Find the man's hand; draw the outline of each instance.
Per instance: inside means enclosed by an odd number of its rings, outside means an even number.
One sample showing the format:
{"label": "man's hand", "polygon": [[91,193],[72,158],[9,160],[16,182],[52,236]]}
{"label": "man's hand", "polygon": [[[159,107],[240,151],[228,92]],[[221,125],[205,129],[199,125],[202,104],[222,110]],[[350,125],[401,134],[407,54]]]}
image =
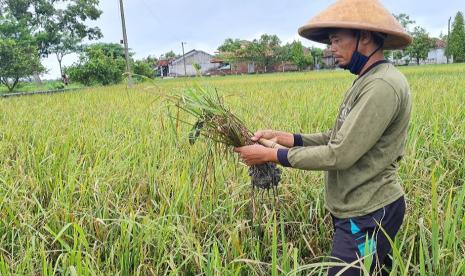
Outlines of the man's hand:
{"label": "man's hand", "polygon": [[294,146],[294,138],[293,134],[285,132],[272,130],[260,130],[256,132],[255,131],[254,135],[251,139],[252,141],[256,141],[256,142],[261,138],[263,138],[289,148]]}
{"label": "man's hand", "polygon": [[266,148],[266,147],[257,144],[255,145],[246,146],[234,148],[234,152],[239,152],[240,158],[243,162],[249,166],[263,164],[267,162],[278,162],[277,157],[277,149]]}
{"label": "man's hand", "polygon": [[277,143],[278,141],[278,136],[280,132],[279,131],[271,130],[260,130],[256,132],[255,131],[253,138],[252,136],[251,140],[256,142],[257,141],[261,138],[263,138]]}

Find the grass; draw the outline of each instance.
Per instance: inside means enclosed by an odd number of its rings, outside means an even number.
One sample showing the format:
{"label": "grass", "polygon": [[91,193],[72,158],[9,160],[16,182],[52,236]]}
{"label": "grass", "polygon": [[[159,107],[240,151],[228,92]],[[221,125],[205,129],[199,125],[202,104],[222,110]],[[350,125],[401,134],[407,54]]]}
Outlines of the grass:
{"label": "grass", "polygon": [[1,87],[0,85],[0,94],[6,93],[25,92],[30,92],[41,91],[61,89],[66,89],[79,88],[83,87],[81,84],[77,83],[71,83],[67,86],[64,86],[63,82],[60,80],[46,80],[42,82],[42,85],[39,85],[33,82],[20,82],[15,88],[12,92],[9,92],[6,86],[2,85]]}
{"label": "grass", "polygon": [[[192,79],[175,79],[140,85],[130,90],[117,86],[89,89],[76,93],[4,99],[0,101],[0,173],[0,275],[60,274],[96,275],[205,274],[209,275],[238,274],[304,274],[325,275],[325,267],[332,264],[325,258],[330,252],[332,231],[330,217],[324,208],[323,173],[285,169],[278,189],[279,199],[276,207],[265,198],[260,207],[264,214],[261,223],[262,235],[258,235],[250,225],[250,186],[246,166],[238,166],[235,154],[205,159],[211,149],[204,143],[188,144],[190,127],[176,120],[177,110],[168,107],[163,95],[192,85]],[[465,65],[402,67],[411,85],[414,105],[406,154],[399,171],[407,196],[407,214],[402,229],[393,243],[394,275],[463,275],[465,271],[465,213],[463,209],[465,197],[465,89]],[[226,103],[251,130],[269,128],[306,133],[325,130],[331,127],[344,92],[354,79],[346,72],[337,71],[221,77],[198,80],[217,88],[225,98]],[[180,112],[179,120],[189,119]]]}

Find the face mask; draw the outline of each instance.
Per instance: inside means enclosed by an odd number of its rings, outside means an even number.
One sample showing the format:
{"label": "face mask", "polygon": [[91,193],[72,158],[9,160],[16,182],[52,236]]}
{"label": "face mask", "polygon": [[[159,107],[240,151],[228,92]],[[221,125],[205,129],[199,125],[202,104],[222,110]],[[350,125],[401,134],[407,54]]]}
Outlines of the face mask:
{"label": "face mask", "polygon": [[360,39],[360,31],[358,31],[357,34],[357,42],[356,49],[353,53],[350,61],[348,65],[342,67],[343,69],[348,70],[353,74],[358,75],[371,57],[380,49],[383,48],[381,44],[373,53],[368,56],[366,56],[362,54],[358,51],[358,47]]}

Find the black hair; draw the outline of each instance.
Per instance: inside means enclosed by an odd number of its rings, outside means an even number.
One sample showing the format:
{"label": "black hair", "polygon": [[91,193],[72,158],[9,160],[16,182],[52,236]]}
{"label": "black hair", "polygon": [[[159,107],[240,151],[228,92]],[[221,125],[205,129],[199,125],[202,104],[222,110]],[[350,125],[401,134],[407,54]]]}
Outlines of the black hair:
{"label": "black hair", "polygon": [[373,39],[376,45],[382,47],[384,45],[384,41],[386,37],[386,34],[382,33],[371,32],[373,37]]}
{"label": "black hair", "polygon": [[[384,41],[386,37],[386,34],[377,32],[370,31],[371,34],[373,38],[374,43],[379,47],[381,47],[384,45]],[[353,36],[357,37],[357,35],[360,35],[362,30],[355,29],[351,29],[351,34],[352,32]]]}

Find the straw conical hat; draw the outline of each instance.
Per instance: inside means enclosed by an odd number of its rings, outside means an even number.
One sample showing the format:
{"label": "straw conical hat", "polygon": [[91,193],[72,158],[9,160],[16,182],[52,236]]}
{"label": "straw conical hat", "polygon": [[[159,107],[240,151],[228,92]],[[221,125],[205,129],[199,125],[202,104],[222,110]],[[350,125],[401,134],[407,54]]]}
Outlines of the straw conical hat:
{"label": "straw conical hat", "polygon": [[308,39],[322,43],[329,44],[328,34],[328,30],[332,28],[357,29],[385,33],[387,36],[384,43],[384,49],[396,49],[403,48],[410,44],[412,40],[411,36],[403,28],[391,13],[377,0],[339,0],[313,18],[298,30],[300,35]]}

